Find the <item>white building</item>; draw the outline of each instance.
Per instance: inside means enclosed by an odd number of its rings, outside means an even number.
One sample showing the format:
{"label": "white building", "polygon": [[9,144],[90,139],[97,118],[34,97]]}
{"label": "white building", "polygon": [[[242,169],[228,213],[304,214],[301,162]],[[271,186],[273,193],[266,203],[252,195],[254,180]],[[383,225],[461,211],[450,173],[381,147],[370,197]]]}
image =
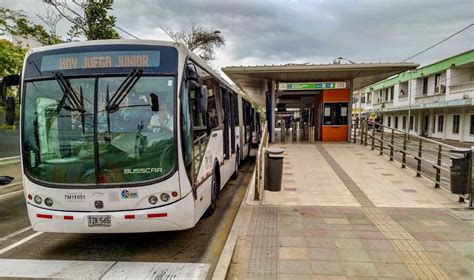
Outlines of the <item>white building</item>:
{"label": "white building", "polygon": [[391,78],[369,86],[354,93],[354,98],[358,99],[358,103],[354,103],[353,108],[363,108],[363,112],[380,112],[383,116],[383,124],[387,126],[405,131],[409,130],[412,134],[441,139],[456,140],[462,142],[474,142],[474,50],[470,50],[417,69],[405,72]]}

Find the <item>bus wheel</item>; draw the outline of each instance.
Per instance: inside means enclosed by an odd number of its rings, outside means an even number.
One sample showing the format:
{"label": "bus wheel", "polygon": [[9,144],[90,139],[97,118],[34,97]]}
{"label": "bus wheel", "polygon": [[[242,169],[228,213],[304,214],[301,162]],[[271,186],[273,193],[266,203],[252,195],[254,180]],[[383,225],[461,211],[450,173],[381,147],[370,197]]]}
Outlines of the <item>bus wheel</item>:
{"label": "bus wheel", "polygon": [[212,175],[211,190],[211,202],[204,215],[207,217],[210,217],[215,211],[217,203],[217,197],[219,190],[218,182],[217,181],[216,176],[216,172],[214,168]]}
{"label": "bus wheel", "polygon": [[232,180],[234,180],[238,178],[239,169],[240,155],[240,151],[238,147],[237,150],[235,164],[235,170],[231,177]]}

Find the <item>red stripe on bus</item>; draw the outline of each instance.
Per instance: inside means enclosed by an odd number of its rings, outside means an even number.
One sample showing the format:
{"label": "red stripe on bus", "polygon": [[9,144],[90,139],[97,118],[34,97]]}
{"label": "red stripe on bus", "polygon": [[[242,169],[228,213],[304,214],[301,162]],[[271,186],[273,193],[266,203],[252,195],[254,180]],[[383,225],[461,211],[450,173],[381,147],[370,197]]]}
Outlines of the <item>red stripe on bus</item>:
{"label": "red stripe on bus", "polygon": [[147,217],[150,218],[156,218],[163,217],[167,217],[167,213],[156,213],[152,214],[148,214]]}
{"label": "red stripe on bus", "polygon": [[37,218],[50,219],[54,218],[53,217],[52,215],[42,214],[36,214]]}
{"label": "red stripe on bus", "polygon": [[125,214],[124,219],[135,219],[135,215],[126,215]]}
{"label": "red stripe on bus", "polygon": [[75,218],[72,216],[64,216],[64,220],[72,220]]}

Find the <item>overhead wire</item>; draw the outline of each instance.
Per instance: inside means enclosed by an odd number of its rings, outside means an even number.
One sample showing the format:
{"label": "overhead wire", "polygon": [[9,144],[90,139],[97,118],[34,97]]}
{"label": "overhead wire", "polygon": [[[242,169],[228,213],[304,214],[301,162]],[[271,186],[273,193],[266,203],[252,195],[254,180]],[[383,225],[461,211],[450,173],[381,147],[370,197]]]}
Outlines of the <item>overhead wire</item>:
{"label": "overhead wire", "polygon": [[406,61],[415,57],[435,47],[448,40],[457,35],[474,26],[474,23],[471,23],[471,24],[467,26],[453,34],[435,44],[411,56],[406,59],[401,61],[402,62],[406,62]]}

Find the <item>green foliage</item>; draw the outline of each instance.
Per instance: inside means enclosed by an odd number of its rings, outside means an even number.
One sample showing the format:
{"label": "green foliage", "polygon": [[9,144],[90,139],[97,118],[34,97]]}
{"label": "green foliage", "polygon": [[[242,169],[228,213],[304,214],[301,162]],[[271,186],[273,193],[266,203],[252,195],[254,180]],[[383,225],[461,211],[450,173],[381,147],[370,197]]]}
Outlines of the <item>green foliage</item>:
{"label": "green foliage", "polygon": [[165,32],[176,41],[181,41],[185,43],[189,49],[199,55],[202,59],[206,61],[210,61],[215,59],[215,49],[225,45],[225,41],[223,35],[219,31],[205,30],[202,26],[193,24],[190,28],[183,28],[182,30],[175,32],[164,28]]}
{"label": "green foliage", "polygon": [[72,26],[68,33],[73,38],[77,38],[81,36],[85,36],[89,40],[112,39],[116,39],[121,38],[115,29],[116,17],[108,15],[108,12],[112,10],[113,0],[87,0],[84,5],[80,6],[83,8],[84,16],[74,18]]}
{"label": "green foliage", "polygon": [[26,51],[27,50],[19,46],[14,45],[13,43],[9,41],[4,39],[0,39],[0,76],[4,77],[3,76],[20,73]]}
{"label": "green foliage", "polygon": [[31,22],[23,12],[4,8],[0,7],[0,35],[9,35],[18,36],[26,39],[33,38],[43,45],[48,45],[57,44],[61,42],[60,38],[54,34],[49,32],[41,25],[35,24]]}

